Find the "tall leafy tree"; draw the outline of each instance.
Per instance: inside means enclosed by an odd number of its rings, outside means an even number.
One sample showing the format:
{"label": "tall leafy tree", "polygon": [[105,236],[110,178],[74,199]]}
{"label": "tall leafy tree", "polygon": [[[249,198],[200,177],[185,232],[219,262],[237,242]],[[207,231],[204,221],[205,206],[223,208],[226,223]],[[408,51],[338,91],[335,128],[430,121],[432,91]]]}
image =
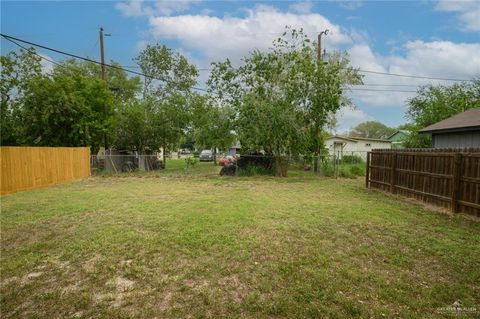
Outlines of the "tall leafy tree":
{"label": "tall leafy tree", "polygon": [[254,151],[262,150],[273,155],[276,160],[276,176],[286,176],[289,156],[313,152],[317,154],[322,143],[321,131],[325,128],[331,117],[342,105],[346,105],[350,102],[344,97],[341,86],[349,81],[361,81],[355,71],[344,66],[349,62],[346,58],[339,55],[328,64],[318,63],[315,56],[315,44],[311,43],[302,31],[288,29],[284,36],[275,41],[272,49],[267,52],[256,50],[244,59],[244,64],[239,68],[234,68],[228,60],[222,63],[215,63],[211,76],[208,82],[210,94],[220,104],[230,105],[235,112],[235,128],[243,148]]}
{"label": "tall leafy tree", "polygon": [[192,120],[194,133],[196,144],[198,147],[206,149],[213,149],[214,155],[214,163],[216,163],[216,149],[225,149],[231,146],[235,141],[235,136],[233,132],[233,123],[232,121],[233,113],[229,106],[220,106],[212,104],[208,96],[196,95],[192,114]]}
{"label": "tall leafy tree", "polygon": [[135,150],[141,153],[147,153],[152,152],[160,147],[160,143],[153,133],[153,111],[152,104],[147,100],[133,99],[128,101],[117,111],[115,125],[116,126],[114,144],[117,149]]}
{"label": "tall leafy tree", "polygon": [[373,138],[384,139],[396,132],[396,129],[387,126],[377,121],[365,121],[367,122],[360,123],[349,132],[350,136],[354,137]]}
{"label": "tall leafy tree", "polygon": [[411,124],[411,134],[404,144],[408,147],[430,147],[431,143],[431,136],[423,134],[418,134],[418,130],[469,109],[480,107],[480,78],[475,80],[449,86],[440,85],[435,87],[431,85],[420,88],[415,96],[408,101],[408,108],[406,113],[406,117]]}
{"label": "tall leafy tree", "polygon": [[21,119],[22,107],[21,100],[29,86],[30,82],[42,77],[41,58],[36,54],[35,49],[31,48],[27,50],[21,50],[18,52],[12,51],[6,55],[0,57],[1,69],[0,85],[1,91],[0,124],[1,126],[0,145],[20,145],[25,143]]}
{"label": "tall leafy tree", "polygon": [[143,98],[149,100],[152,104],[153,129],[156,137],[164,151],[164,157],[167,150],[172,149],[179,144],[189,122],[190,107],[192,88],[196,83],[196,79],[198,75],[198,71],[194,65],[190,64],[184,56],[175,52],[163,45],[155,44],[157,45],[149,45],[139,54],[135,60],[140,67],[143,73],[149,76],[144,78],[143,89]]}
{"label": "tall leafy tree", "polygon": [[93,150],[98,149],[101,143],[103,132],[111,132],[111,121],[113,110],[113,97],[106,84],[98,78],[88,77],[72,69],[67,62],[61,66],[57,66],[50,75],[33,79],[29,83],[21,99],[22,107],[21,117],[25,140],[25,144],[47,146],[91,146]]}

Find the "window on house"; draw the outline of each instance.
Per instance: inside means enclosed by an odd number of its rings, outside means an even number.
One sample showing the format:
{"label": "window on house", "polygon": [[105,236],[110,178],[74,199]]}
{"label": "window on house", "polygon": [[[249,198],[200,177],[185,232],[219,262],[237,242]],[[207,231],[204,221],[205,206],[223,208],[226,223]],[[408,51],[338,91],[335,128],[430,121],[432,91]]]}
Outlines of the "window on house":
{"label": "window on house", "polygon": [[364,144],[368,147],[370,147],[372,145],[369,143]]}

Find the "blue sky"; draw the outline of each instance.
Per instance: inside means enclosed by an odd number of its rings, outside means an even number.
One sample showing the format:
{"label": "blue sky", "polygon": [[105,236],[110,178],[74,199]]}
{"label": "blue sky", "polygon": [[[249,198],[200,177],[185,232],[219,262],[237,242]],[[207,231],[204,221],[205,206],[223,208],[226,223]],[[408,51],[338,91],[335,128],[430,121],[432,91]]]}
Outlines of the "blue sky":
{"label": "blue sky", "polygon": [[[208,67],[210,62],[230,58],[236,63],[253,48],[267,49],[273,38],[282,33],[285,25],[304,28],[313,39],[320,30],[327,28],[332,32],[324,39],[326,51],[343,50],[349,51],[352,65],[366,70],[447,78],[469,79],[480,74],[480,3],[475,1],[250,1],[210,1],[189,0],[185,1],[48,1],[1,1],[1,32],[7,34],[84,56],[99,59],[98,28],[103,25],[106,33],[112,33],[105,41],[106,58],[115,60],[126,66],[133,65],[132,58],[148,43],[158,42],[163,43],[188,56],[192,62],[203,68]],[[365,120],[378,120],[390,125],[398,125],[404,123],[405,101],[414,94],[409,92],[367,91],[351,91],[351,95],[356,105],[356,109],[344,109],[339,115],[339,132],[343,131]],[[363,82],[374,85],[363,87],[369,89],[414,91],[418,85],[430,83],[453,83],[445,81],[418,79],[367,74]],[[16,48],[2,38],[1,47],[2,55]],[[41,54],[58,61],[64,57],[40,49]],[[209,73],[203,71],[199,79],[199,86],[203,85]]]}

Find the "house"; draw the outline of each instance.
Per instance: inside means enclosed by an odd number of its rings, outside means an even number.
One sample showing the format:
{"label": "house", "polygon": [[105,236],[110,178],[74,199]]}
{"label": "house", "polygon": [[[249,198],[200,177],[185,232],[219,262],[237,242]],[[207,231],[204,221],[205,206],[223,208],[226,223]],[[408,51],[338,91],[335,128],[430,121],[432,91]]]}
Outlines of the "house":
{"label": "house", "polygon": [[386,139],[392,142],[392,148],[396,149],[400,149],[404,148],[404,142],[406,138],[410,135],[410,132],[406,130],[398,130]]}
{"label": "house", "polygon": [[431,125],[419,131],[422,134],[432,134],[432,148],[468,148],[472,147],[476,148],[480,148],[480,108],[474,108],[453,116],[444,120]]}
{"label": "house", "polygon": [[326,146],[329,151],[329,154],[334,154],[340,157],[344,155],[356,155],[360,156],[365,160],[367,152],[373,149],[388,149],[392,148],[392,141],[380,139],[369,138],[351,137],[339,136],[335,135],[328,138],[325,141]]}

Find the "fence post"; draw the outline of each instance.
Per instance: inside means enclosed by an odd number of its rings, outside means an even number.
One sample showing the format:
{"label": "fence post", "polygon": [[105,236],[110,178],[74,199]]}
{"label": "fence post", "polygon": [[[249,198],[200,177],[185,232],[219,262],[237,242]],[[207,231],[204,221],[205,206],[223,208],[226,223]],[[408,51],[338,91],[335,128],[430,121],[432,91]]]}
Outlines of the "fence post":
{"label": "fence post", "polygon": [[459,190],[459,186],[461,170],[461,153],[454,153],[454,158],[452,176],[452,186],[451,205],[451,209],[452,213],[457,213],[458,211],[457,199]]}
{"label": "fence post", "polygon": [[367,152],[366,165],[366,178],[365,182],[366,184],[366,188],[369,188],[369,181],[370,165],[370,152]]}
{"label": "fence post", "polygon": [[391,175],[390,184],[390,191],[391,193],[395,193],[395,187],[396,171],[396,167],[397,153],[398,152],[394,151],[392,157]]}

